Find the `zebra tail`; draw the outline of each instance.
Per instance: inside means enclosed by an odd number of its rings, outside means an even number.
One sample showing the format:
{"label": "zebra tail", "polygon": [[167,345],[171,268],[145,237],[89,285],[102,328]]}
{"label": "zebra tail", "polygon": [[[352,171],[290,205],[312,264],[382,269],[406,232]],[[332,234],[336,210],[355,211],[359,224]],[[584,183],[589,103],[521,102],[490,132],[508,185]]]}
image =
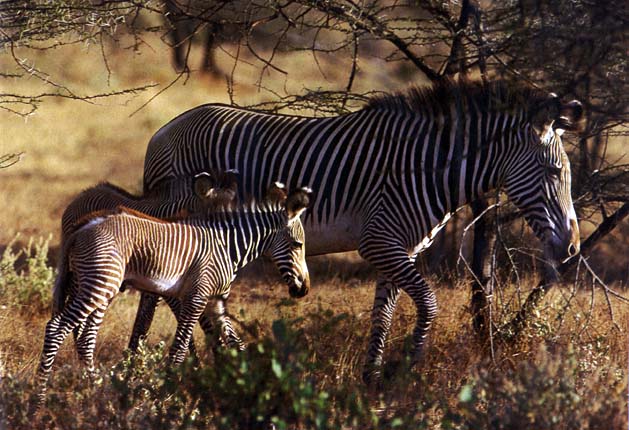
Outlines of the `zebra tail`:
{"label": "zebra tail", "polygon": [[73,234],[66,240],[62,239],[61,252],[57,267],[57,276],[53,287],[52,296],[52,315],[53,317],[61,313],[65,305],[68,290],[71,280],[72,273],[69,270],[69,251],[75,235]]}

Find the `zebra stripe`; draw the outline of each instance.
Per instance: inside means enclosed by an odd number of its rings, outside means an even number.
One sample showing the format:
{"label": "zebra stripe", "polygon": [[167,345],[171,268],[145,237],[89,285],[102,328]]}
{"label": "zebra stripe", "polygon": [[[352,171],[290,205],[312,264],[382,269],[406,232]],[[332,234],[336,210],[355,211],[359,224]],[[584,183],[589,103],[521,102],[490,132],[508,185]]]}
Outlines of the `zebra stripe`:
{"label": "zebra stripe", "polygon": [[[309,278],[303,246],[303,229],[299,217],[308,205],[309,191],[297,190],[280,201],[246,205],[239,210],[224,210],[171,223],[157,220],[127,209],[121,209],[120,213],[98,218],[78,229],[68,240],[62,256],[64,270],[58,274],[62,281],[56,285],[63,290],[54,293],[57,300],[64,301],[67,286],[62,283],[70,270],[75,280],[75,292],[66,305],[47,324],[38,376],[40,387],[38,401],[43,403],[48,378],[55,357],[61,344],[69,332],[79,326],[84,326],[77,342],[78,351],[88,368],[92,370],[95,339],[105,311],[125,280],[140,290],[176,297],[181,300],[181,309],[177,316],[178,323],[174,341],[170,350],[169,359],[172,364],[181,363],[187,350],[193,327],[206,307],[209,297],[227,295],[238,270],[263,253],[269,253],[289,287],[289,293],[294,297],[303,297],[309,291]],[[238,252],[247,249],[247,253]]]}
{"label": "zebra stripe", "polygon": [[372,321],[372,331],[366,363],[366,377],[377,374],[391,315],[400,289],[409,294],[416,305],[417,317],[413,358],[418,359],[428,329],[437,309],[434,294],[413,266],[416,254],[428,245],[437,228],[458,208],[497,188],[503,188],[522,212],[537,235],[544,242],[545,256],[558,261],[579,251],[578,228],[570,194],[570,167],[560,139],[562,130],[574,127],[582,112],[579,102],[562,104],[556,96],[549,96],[534,89],[499,81],[488,84],[469,82],[444,82],[426,90],[412,89],[404,93],[376,98],[360,111],[338,117],[320,118],[265,114],[218,104],[203,105],[182,114],[161,128],[150,141],[145,161],[144,188],[150,191],[159,181],[197,169],[214,168],[225,169],[234,168],[242,172],[241,193],[260,195],[265,185],[278,179],[292,186],[302,182],[312,185],[317,191],[304,222],[310,255],[356,250],[378,270],[378,276]]}
{"label": "zebra stripe", "polygon": [[[225,172],[203,172],[185,177],[168,179],[160,182],[154,189],[142,196],[135,196],[121,188],[109,183],[102,183],[81,192],[66,208],[62,216],[61,245],[62,250],[64,243],[76,229],[84,217],[93,217],[93,212],[116,209],[121,206],[135,210],[157,218],[168,218],[188,212],[193,213],[202,210],[208,203],[227,202],[234,199],[237,182],[236,171]],[[141,292],[141,298],[128,347],[132,351],[137,350],[140,339],[146,336],[153,317],[155,308],[160,300],[158,296],[148,297],[150,293]],[[216,319],[221,325],[218,332],[230,334],[231,338],[217,338],[219,344],[241,347],[242,343],[232,326],[231,320],[227,317],[216,315]],[[211,312],[208,311],[208,315],[204,314],[200,321],[206,335],[215,338]],[[177,299],[173,297],[163,297],[175,315],[180,306]],[[82,328],[75,329],[75,340],[78,341]],[[190,344],[191,351],[196,358],[194,343],[192,340]],[[61,310],[53,308],[53,314]],[[90,223],[96,223],[97,219],[92,219]],[[227,300],[226,296],[218,300]],[[64,269],[59,267],[58,272]]]}

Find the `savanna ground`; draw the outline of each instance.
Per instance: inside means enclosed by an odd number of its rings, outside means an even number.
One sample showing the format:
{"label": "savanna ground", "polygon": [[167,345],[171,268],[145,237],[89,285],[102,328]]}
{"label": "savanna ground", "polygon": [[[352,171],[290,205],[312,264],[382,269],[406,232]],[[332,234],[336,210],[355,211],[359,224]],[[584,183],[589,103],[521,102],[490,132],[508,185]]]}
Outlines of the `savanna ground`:
{"label": "savanna ground", "polygon": [[[54,275],[61,212],[75,193],[105,179],[134,192],[140,192],[144,151],[151,135],[169,119],[191,107],[208,102],[229,102],[225,81],[203,77],[180,81],[135,113],[158,89],[127,99],[107,99],[95,104],[51,98],[26,120],[0,111],[0,153],[26,152],[20,163],[0,171],[0,251],[4,251],[0,268],[0,428],[257,428],[274,421],[276,428],[364,428],[621,429],[627,427],[627,378],[629,307],[616,300],[611,301],[616,327],[601,289],[586,285],[557,287],[548,296],[528,329],[513,343],[480,344],[473,330],[469,310],[469,279],[459,276],[431,277],[440,307],[421,368],[409,373],[404,369],[404,353],[414,321],[414,307],[405,296],[399,302],[384,360],[402,364],[387,367],[382,388],[370,393],[361,382],[362,360],[365,355],[375,274],[353,254],[309,259],[313,288],[308,296],[298,301],[289,300],[280,278],[268,263],[254,263],[235,282],[228,308],[249,346],[244,353],[210,351],[199,331],[195,332],[203,366],[198,369],[188,363],[175,373],[166,373],[163,358],[174,332],[174,319],[165,307],[159,307],[150,335],[137,358],[124,354],[139,297],[138,293],[123,293],[112,303],[99,336],[96,357],[100,371],[96,379],[84,376],[69,339],[57,357],[46,407],[34,420],[27,413],[33,378],[41,350],[44,327],[50,313],[50,292]],[[132,63],[121,62],[114,51],[107,57],[113,75],[104,74],[99,50],[74,45],[71,55],[55,56],[53,51],[29,59],[55,67],[59,76],[85,83],[86,88],[105,90],[110,87],[155,82],[164,87],[176,77],[165,59],[170,54],[157,42],[137,55]],[[523,274],[519,283],[504,283],[491,316],[498,327],[509,320],[537,279]],[[376,63],[360,76],[361,85],[387,90],[404,86]],[[626,267],[626,224],[617,238],[602,247],[607,253],[598,259]],[[322,75],[304,71],[289,83],[266,76],[266,85],[315,85]],[[237,87],[242,104],[268,100],[272,94],[244,84]],[[256,82],[259,72],[241,64],[234,76],[242,82]],[[37,91],[37,81],[14,81],[22,91]],[[299,71],[299,56],[284,59],[286,68]],[[335,81],[334,64],[322,62],[328,81]],[[622,276],[611,286],[624,292]]]}

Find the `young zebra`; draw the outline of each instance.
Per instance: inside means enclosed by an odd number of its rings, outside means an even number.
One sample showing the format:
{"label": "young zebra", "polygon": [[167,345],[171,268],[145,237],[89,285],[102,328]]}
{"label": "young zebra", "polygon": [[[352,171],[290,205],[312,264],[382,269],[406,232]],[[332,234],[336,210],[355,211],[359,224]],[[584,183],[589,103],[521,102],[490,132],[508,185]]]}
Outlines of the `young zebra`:
{"label": "young zebra", "polygon": [[[163,221],[129,209],[121,208],[115,213],[97,214],[68,238],[63,250],[60,277],[53,294],[54,308],[59,310],[47,324],[38,375],[40,390],[38,394],[39,405],[44,401],[47,382],[55,356],[68,333],[78,326],[85,323],[84,333],[89,333],[91,338],[79,352],[82,360],[89,368],[93,367],[94,340],[104,313],[110,302],[120,289],[123,281],[129,282],[134,288],[160,295],[175,297],[182,302],[174,341],[170,349],[169,360],[171,364],[181,363],[186,353],[194,325],[201,315],[210,297],[227,294],[238,270],[262,254],[269,254],[288,285],[291,297],[302,297],[308,293],[310,281],[303,250],[304,232],[299,216],[308,207],[310,190],[305,188],[296,189],[288,197],[278,183],[269,192],[266,200],[258,203],[253,202],[237,208],[229,207],[208,209],[206,213],[173,222]],[[68,290],[65,280],[70,270],[75,278],[76,290],[64,305]]]}
{"label": "young zebra", "polygon": [[[235,200],[237,189],[237,172],[233,170],[222,172],[203,172],[174,180],[164,180],[154,189],[142,196],[132,195],[125,190],[110,183],[102,183],[81,192],[66,208],[62,216],[61,229],[61,249],[70,236],[81,224],[85,217],[93,216],[94,211],[113,210],[121,206],[138,211],[157,218],[168,218],[178,215],[182,217],[186,213],[198,212],[209,204],[229,203]],[[213,336],[214,332],[212,320],[219,321],[219,344],[240,347],[242,344],[225,313],[225,308],[222,300],[218,300],[200,319],[201,326],[207,336]],[[129,342],[129,349],[135,352],[141,337],[147,333],[160,297],[143,291],[139,308],[143,310],[137,314],[132,335]],[[166,297],[165,300],[175,315],[179,312],[179,301],[173,297]],[[74,330],[75,340],[78,340],[83,327],[78,325]],[[190,344],[191,353],[196,356],[193,340]],[[77,349],[84,348],[77,343]],[[58,273],[64,269],[59,267]],[[53,314],[61,310],[53,310]]]}
{"label": "young zebra", "polygon": [[119,187],[108,182],[101,183],[83,191],[69,203],[63,213],[61,222],[62,240],[76,230],[76,225],[81,223],[84,217],[101,210],[113,210],[122,206],[159,218],[169,218],[186,211],[191,213],[199,211],[206,207],[209,201],[219,199],[227,203],[236,198],[237,186],[237,173],[234,169],[223,172],[204,172],[175,179],[166,179],[160,182],[156,188],[140,196],[134,195]]}

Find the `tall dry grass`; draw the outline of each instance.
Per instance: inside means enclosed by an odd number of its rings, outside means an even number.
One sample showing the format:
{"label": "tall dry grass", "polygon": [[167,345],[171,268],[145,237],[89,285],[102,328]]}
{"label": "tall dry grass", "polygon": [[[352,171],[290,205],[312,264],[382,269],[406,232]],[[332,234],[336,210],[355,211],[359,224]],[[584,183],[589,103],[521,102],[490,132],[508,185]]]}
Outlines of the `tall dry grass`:
{"label": "tall dry grass", "polygon": [[[311,381],[319,392],[331,393],[336,408],[347,416],[353,414],[341,404],[343,395],[366,399],[368,410],[377,414],[381,428],[394,428],[396,423],[407,428],[436,428],[445,423],[454,428],[575,428],[626,428],[627,341],[629,310],[615,301],[612,305],[619,328],[612,325],[603,293],[582,286],[571,300],[570,288],[557,289],[548,297],[532,325],[515,345],[496,343],[491,347],[479,344],[471,328],[468,284],[463,280],[453,283],[433,278],[440,308],[421,368],[411,375],[390,365],[381,395],[367,392],[360,381],[372,303],[374,273],[354,255],[311,259],[313,288],[310,295],[299,301],[290,301],[275,271],[266,264],[255,264],[235,283],[229,308],[248,343],[262,338],[277,346],[272,327],[275,320],[287,321],[299,334],[305,356],[293,351],[295,360],[314,366],[297,375],[295,381]],[[148,36],[145,47],[135,57],[110,49],[107,62],[113,73],[108,77],[99,49],[82,45],[45,53],[20,53],[35,65],[47,67],[53,80],[71,83],[78,93],[94,93],[154,82],[161,86],[131,98],[121,97],[88,103],[65,99],[50,99],[26,120],[0,110],[0,153],[26,152],[19,164],[0,171],[0,252],[15,253],[32,238],[53,236],[49,247],[54,250],[58,241],[60,216],[67,202],[80,190],[106,179],[137,193],[141,188],[143,157],[149,137],[166,122],[184,110],[206,102],[229,102],[225,81],[196,76],[189,80],[181,79],[137,112],[135,111],[177,77],[167,64],[168,53],[160,42]],[[97,357],[104,380],[99,386],[83,379],[70,340],[61,349],[51,390],[53,401],[36,423],[23,414],[29,398],[29,384],[38,361],[48,310],[51,266],[47,251],[41,250],[39,259],[29,264],[26,255],[5,257],[0,276],[0,424],[6,415],[10,428],[55,427],[128,428],[146,424],[146,398],[134,398],[140,405],[127,411],[125,420],[112,423],[127,393],[122,393],[110,377],[121,364],[138,300],[137,293],[121,294],[110,307],[98,340]],[[279,58],[282,68],[292,71],[289,80],[271,70],[263,76],[262,85],[272,90],[344,86],[337,60],[318,58],[325,75],[302,66],[309,53]],[[409,298],[401,297],[386,351],[386,363],[403,363],[415,313]],[[235,71],[237,101],[244,104],[273,99],[273,92],[255,87],[260,70],[242,62]],[[160,307],[149,337],[145,361],[160,369],[160,356],[154,357],[155,344],[171,342],[175,323],[166,307]],[[364,65],[356,83],[364,89],[392,90],[404,86],[384,65]],[[506,286],[494,310],[496,324],[507,321],[536,280],[527,277],[521,285]],[[35,78],[15,81],[11,90],[36,93],[44,89]],[[215,363],[210,352],[205,350],[200,331],[195,331],[208,369]],[[230,72],[234,61],[225,53],[218,54],[224,72]],[[5,54],[0,55],[0,69],[13,71],[12,60]],[[195,387],[182,384],[182,394],[196,400]],[[147,369],[143,377],[161,384],[160,374]],[[181,418],[173,417],[169,427],[181,425]],[[553,425],[542,420],[554,417],[559,421]],[[8,246],[18,232],[18,242]]]}

